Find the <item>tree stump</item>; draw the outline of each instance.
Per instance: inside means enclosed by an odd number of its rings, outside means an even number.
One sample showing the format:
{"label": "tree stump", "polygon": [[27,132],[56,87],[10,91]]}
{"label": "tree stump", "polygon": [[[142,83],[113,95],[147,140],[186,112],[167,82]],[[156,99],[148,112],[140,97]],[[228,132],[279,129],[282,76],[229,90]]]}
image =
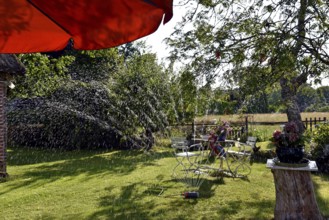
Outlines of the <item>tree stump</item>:
{"label": "tree stump", "polygon": [[321,214],[315,197],[313,184],[311,178],[309,171],[293,170],[275,169],[271,169],[274,177],[276,194],[276,203],[275,207],[274,218],[278,220],[285,219],[306,219],[319,220],[325,219]]}

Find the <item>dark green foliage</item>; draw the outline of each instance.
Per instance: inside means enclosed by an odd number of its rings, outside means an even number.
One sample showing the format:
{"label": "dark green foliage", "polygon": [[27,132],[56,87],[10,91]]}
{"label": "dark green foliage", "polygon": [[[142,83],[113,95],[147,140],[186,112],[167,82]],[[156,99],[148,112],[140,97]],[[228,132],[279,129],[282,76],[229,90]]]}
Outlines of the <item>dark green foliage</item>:
{"label": "dark green foliage", "polygon": [[118,69],[122,63],[122,57],[119,56],[117,49],[113,48],[112,49],[89,51],[70,51],[71,56],[74,56],[75,58],[74,62],[68,67],[68,72],[72,79],[72,80],[76,80],[88,83],[92,81],[105,81],[109,80],[112,74],[118,71]]}
{"label": "dark green foliage", "polygon": [[115,128],[115,124],[100,119],[91,114],[87,114],[61,102],[56,102],[40,98],[35,99],[21,100],[15,100],[9,103],[8,120],[9,133],[8,136],[9,145],[30,146],[53,148],[72,149],[95,148],[118,148],[121,135],[119,131]]}
{"label": "dark green foliage", "polygon": [[316,160],[318,166],[320,171],[323,172],[329,173],[329,123],[324,123],[317,127],[312,136],[312,141],[315,145],[312,151],[311,150],[312,158]]}
{"label": "dark green foliage", "polygon": [[316,157],[321,156],[325,147],[325,145],[329,145],[329,125],[328,123],[324,123],[317,127],[312,136],[312,140],[316,145],[315,149],[314,147],[313,155]]}
{"label": "dark green foliage", "polygon": [[299,107],[302,112],[309,106],[318,103],[320,103],[320,99],[316,90],[310,86],[306,85],[304,85],[300,87],[297,94],[297,102]]}
{"label": "dark green foliage", "polygon": [[[167,79],[162,67],[157,64],[155,55],[149,54],[131,56],[125,62],[116,49],[96,51],[69,51],[70,56],[66,55],[57,59],[51,58],[46,55],[29,55],[27,63],[34,75],[29,75],[25,78],[21,78],[22,83],[30,86],[16,91],[12,97],[29,97],[25,100],[17,99],[9,103],[8,123],[10,130],[8,138],[11,143],[20,145],[61,148],[69,149],[84,148],[138,148],[145,145],[144,136],[140,137],[140,133],[147,129],[164,132],[168,124],[165,112],[169,104]],[[61,66],[62,72],[51,74],[49,68],[42,69],[53,61],[55,66],[60,64],[65,57],[70,57],[71,63],[66,63]],[[40,92],[40,88],[30,88],[33,82],[45,89]],[[49,75],[55,75],[57,80],[47,77]],[[43,61],[43,65],[38,64],[39,60]],[[32,98],[39,95],[39,98]]]}
{"label": "dark green foliage", "polygon": [[24,54],[19,56],[19,58],[26,68],[26,74],[22,76],[18,76],[14,78],[15,89],[10,91],[9,98],[13,98],[18,97],[24,98],[42,96],[46,96],[50,94],[68,80],[71,78],[67,73],[67,67],[73,62],[75,58],[71,56],[65,56],[58,58],[51,58],[44,54],[35,53],[37,54]]}
{"label": "dark green foliage", "polygon": [[323,87],[319,87],[317,90],[317,94],[318,93],[320,98],[322,102],[327,103],[325,104],[329,105],[329,86],[321,86]]}
{"label": "dark green foliage", "polygon": [[317,111],[322,112],[329,112],[329,105],[321,107],[320,106],[317,110]]}
{"label": "dark green foliage", "polygon": [[267,159],[272,159],[277,156],[276,155],[276,154],[274,150],[260,150],[258,151],[253,153],[251,157],[251,161],[256,162],[261,162],[266,163]]}
{"label": "dark green foliage", "polygon": [[156,62],[156,57],[152,54],[144,54],[146,55],[135,56],[126,61],[126,68],[122,68],[118,73],[114,74],[112,79],[114,83],[109,84],[111,100],[116,101],[112,103],[117,106],[117,109],[110,114],[117,115],[117,117],[120,122],[125,128],[123,132],[130,135],[137,132],[137,128],[150,129],[153,131],[159,131],[164,132],[168,123],[165,112],[168,107],[170,100],[168,96],[169,92],[169,87],[167,83],[169,82],[168,76]]}
{"label": "dark green foliage", "polygon": [[329,173],[329,155],[325,155],[327,156],[322,156],[317,158],[316,161],[319,171],[323,173]]}

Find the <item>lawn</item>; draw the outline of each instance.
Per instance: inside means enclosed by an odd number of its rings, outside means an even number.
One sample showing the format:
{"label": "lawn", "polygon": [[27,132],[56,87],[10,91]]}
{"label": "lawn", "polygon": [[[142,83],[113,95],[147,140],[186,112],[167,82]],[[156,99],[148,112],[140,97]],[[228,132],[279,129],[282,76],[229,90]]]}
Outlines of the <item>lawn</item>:
{"label": "lawn", "polygon": [[[158,147],[152,152],[148,154],[141,151],[70,151],[70,152],[50,150],[10,148],[8,152],[8,172],[10,176],[7,180],[0,182],[0,212],[2,219],[160,219],[272,219],[275,202],[275,191],[273,177],[271,171],[265,167],[265,163],[254,163],[248,179],[231,178],[226,177],[221,181],[214,177],[207,177],[199,189],[200,199],[184,199],[180,194],[188,190],[184,184],[173,180],[171,174],[176,161],[169,147]],[[329,217],[329,175],[312,175],[314,183],[317,201],[322,213]]]}

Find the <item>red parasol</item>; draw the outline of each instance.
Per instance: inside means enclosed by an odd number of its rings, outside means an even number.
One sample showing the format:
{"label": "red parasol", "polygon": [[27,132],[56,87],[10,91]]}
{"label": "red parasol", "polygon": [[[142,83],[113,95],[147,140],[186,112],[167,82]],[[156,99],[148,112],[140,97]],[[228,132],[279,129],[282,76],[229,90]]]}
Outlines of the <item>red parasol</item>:
{"label": "red parasol", "polygon": [[[157,30],[162,21],[166,23],[172,18],[172,6],[173,0],[0,0],[0,54],[43,52],[57,51],[63,49],[69,44],[73,43],[73,49],[88,50],[102,49],[116,46],[132,41],[150,34]],[[6,167],[6,135],[5,114],[4,110],[6,89],[6,74],[0,73],[0,177],[7,176]],[[11,55],[7,55],[5,58],[12,62]]]}
{"label": "red parasol", "polygon": [[164,24],[172,18],[172,4],[173,0],[0,0],[0,15],[1,19],[0,26],[0,53],[26,53],[37,52],[56,51],[64,49],[70,41],[73,41],[73,48],[83,50],[90,50],[107,48],[116,46],[132,41],[150,34],[157,30],[163,19]]}

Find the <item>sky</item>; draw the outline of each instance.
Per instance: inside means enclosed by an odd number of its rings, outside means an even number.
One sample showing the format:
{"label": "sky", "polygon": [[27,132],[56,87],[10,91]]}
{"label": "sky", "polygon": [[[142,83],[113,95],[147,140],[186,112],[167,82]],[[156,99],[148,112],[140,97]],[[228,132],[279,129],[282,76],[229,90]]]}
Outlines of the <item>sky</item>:
{"label": "sky", "polygon": [[181,21],[182,17],[184,14],[184,9],[181,8],[183,7],[175,7],[174,5],[173,10],[173,18],[167,23],[165,25],[161,24],[156,32],[143,38],[140,39],[147,42],[145,43],[150,46],[151,46],[151,52],[156,53],[159,60],[160,61],[164,58],[168,56],[169,56],[169,50],[165,48],[167,47],[163,41],[165,38],[170,36],[170,35],[174,30],[175,25],[180,21]]}

